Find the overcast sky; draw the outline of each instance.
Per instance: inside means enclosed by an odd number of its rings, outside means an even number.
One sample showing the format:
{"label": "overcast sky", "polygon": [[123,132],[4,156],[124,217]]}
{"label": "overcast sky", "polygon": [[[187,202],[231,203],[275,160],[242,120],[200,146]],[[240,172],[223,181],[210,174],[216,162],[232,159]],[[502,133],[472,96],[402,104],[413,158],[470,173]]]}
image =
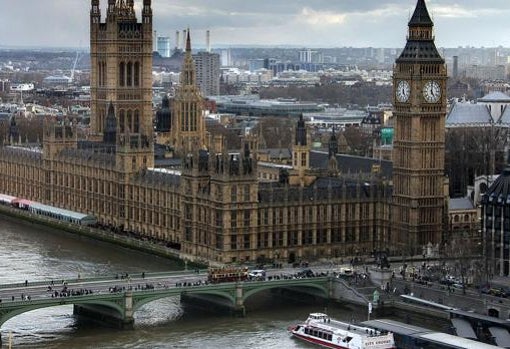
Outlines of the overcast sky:
{"label": "overcast sky", "polygon": [[[203,45],[205,41],[205,30],[210,29],[213,45],[292,45],[314,47],[341,47],[345,46],[362,47],[400,47],[404,46],[408,20],[414,9],[417,0],[153,0],[154,28],[159,34],[171,36],[173,41],[175,31],[191,27],[194,45]],[[44,46],[89,47],[89,20],[90,0],[0,0],[0,46]],[[427,4],[435,22],[437,47],[478,46],[492,47],[501,46],[510,47],[510,0],[428,0]],[[101,0],[103,21],[107,0]],[[135,0],[139,16],[142,0]]]}

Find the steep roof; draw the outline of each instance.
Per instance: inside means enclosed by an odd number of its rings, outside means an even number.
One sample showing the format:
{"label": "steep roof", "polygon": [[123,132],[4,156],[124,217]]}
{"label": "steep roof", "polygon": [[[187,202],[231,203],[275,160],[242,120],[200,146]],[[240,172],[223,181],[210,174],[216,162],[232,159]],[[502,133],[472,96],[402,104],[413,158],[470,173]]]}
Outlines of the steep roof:
{"label": "steep roof", "polygon": [[405,47],[401,54],[396,61],[398,63],[419,63],[423,62],[444,64],[444,60],[439,53],[435,45],[433,35],[423,37],[414,35],[411,35],[416,28],[420,29],[424,27],[429,28],[430,32],[433,25],[424,0],[418,0],[415,10],[408,24],[409,28],[409,33],[407,42]]}
{"label": "steep roof", "polygon": [[[338,166],[338,170],[344,173],[358,174],[356,173],[368,174],[372,173],[374,165],[380,165],[382,177],[391,178],[392,174],[393,164],[391,161],[377,159],[343,154],[337,154],[336,158]],[[328,151],[311,150],[310,155],[310,167],[316,169],[328,169],[329,155]]]}
{"label": "steep roof", "polygon": [[510,103],[510,96],[502,92],[498,91],[493,91],[483,97],[478,99],[478,102],[493,103],[497,102]]}
{"label": "steep roof", "polygon": [[450,211],[461,210],[468,210],[476,208],[470,198],[465,197],[463,198],[450,198],[449,201],[449,209]]}
{"label": "steep roof", "polygon": [[417,5],[413,14],[409,22],[409,26],[433,26],[433,23],[429,14],[424,0],[418,0]]}
{"label": "steep roof", "polygon": [[461,102],[456,102],[450,112],[447,116],[446,121],[446,127],[465,126],[480,126],[492,123],[492,118],[489,110],[487,106],[483,104],[477,104]]}

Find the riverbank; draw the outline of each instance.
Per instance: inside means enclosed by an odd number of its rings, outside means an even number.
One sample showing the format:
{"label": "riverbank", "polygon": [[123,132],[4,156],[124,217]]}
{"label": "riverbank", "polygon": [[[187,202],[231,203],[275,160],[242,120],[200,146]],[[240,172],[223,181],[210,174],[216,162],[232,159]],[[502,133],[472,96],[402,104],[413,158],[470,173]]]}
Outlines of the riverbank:
{"label": "riverbank", "polygon": [[193,256],[185,254],[180,251],[171,248],[128,236],[117,234],[113,232],[69,223],[36,214],[23,210],[0,204],[0,215],[13,219],[22,221],[31,224],[36,224],[79,236],[112,244],[118,247],[122,247],[146,253],[160,257],[176,261],[182,264],[183,268],[202,268],[207,265],[202,261],[197,261]]}

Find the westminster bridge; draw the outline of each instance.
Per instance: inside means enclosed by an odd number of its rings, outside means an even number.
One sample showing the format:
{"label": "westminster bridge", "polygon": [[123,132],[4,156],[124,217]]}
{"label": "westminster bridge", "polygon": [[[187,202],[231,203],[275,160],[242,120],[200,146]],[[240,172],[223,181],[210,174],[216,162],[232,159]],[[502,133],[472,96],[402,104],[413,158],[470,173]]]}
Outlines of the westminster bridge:
{"label": "westminster bridge", "polygon": [[0,328],[6,321],[20,314],[39,309],[64,305],[74,305],[74,314],[86,317],[105,325],[128,329],[134,326],[134,313],[146,304],[163,298],[179,296],[187,301],[213,304],[228,308],[237,316],[245,316],[245,301],[260,292],[267,290],[310,296],[329,300],[354,302],[360,304],[368,304],[367,298],[351,287],[343,280],[326,270],[318,271],[311,277],[297,277],[292,271],[278,270],[268,271],[266,280],[255,281],[228,282],[215,284],[207,283],[207,272],[203,270],[162,273],[140,273],[135,275],[121,274],[110,277],[79,278],[71,280],[47,280],[34,282],[26,281],[16,284],[0,284]]}

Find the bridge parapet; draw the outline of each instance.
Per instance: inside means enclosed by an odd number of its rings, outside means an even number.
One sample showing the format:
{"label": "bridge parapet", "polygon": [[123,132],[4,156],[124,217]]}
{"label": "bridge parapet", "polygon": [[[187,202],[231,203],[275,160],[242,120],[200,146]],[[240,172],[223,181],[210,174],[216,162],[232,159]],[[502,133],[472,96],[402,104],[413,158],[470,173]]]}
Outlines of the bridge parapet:
{"label": "bridge parapet", "polygon": [[[47,281],[42,282],[38,289],[34,284],[27,287],[23,285],[11,291],[4,290],[4,301],[0,303],[0,326],[8,320],[18,315],[32,310],[63,305],[74,305],[75,314],[95,317],[100,320],[108,317],[125,327],[133,324],[134,320],[133,314],[143,305],[162,298],[185,295],[198,295],[214,299],[219,297],[232,306],[233,310],[244,316],[244,308],[246,299],[259,292],[271,289],[279,288],[308,293],[315,296],[329,298],[336,293],[331,291],[333,278],[328,276],[321,277],[296,279],[275,279],[264,281],[254,281],[211,284],[202,283],[189,286],[174,286],[174,281],[168,282],[164,285],[160,284],[155,288],[141,289],[133,287],[133,281],[126,280],[127,284],[121,288],[121,292],[110,292],[112,283],[104,282],[99,291],[94,288],[94,293],[53,297],[46,290]],[[5,295],[25,293],[25,290],[31,290],[33,297],[29,300],[22,300],[6,301]],[[76,284],[69,283],[68,287],[79,287],[92,279],[82,279]],[[157,278],[151,282],[159,282]],[[114,283],[121,280],[113,279]],[[146,278],[139,281],[146,282]],[[93,286],[100,288],[99,284]]]}

